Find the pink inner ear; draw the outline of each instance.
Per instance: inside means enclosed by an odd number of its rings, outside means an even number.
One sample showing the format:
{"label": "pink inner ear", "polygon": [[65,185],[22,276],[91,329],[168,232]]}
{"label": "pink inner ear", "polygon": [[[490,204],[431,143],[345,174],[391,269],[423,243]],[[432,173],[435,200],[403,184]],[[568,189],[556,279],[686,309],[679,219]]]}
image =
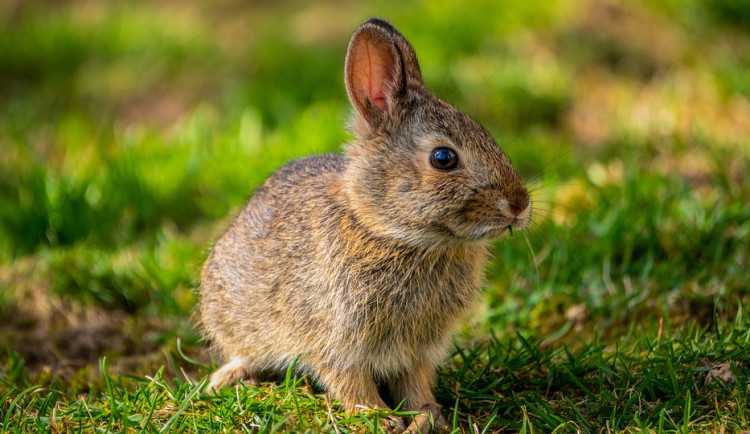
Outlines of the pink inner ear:
{"label": "pink inner ear", "polygon": [[[364,92],[367,98],[382,112],[386,112],[388,110],[386,93],[388,84],[393,78],[394,57],[392,51],[389,47],[383,47],[369,40],[365,40],[354,65],[353,75],[355,81]],[[364,101],[361,102],[364,107]]]}

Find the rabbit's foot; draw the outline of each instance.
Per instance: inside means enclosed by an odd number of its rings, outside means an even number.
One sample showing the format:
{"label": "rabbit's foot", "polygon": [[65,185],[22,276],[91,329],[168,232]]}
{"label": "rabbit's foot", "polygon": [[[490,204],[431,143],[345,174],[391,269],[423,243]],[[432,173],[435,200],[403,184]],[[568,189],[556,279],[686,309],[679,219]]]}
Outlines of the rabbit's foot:
{"label": "rabbit's foot", "polygon": [[391,433],[401,433],[405,432],[405,425],[404,421],[401,417],[393,416],[388,417],[380,420],[380,425],[386,432]]}
{"label": "rabbit's foot", "polygon": [[255,375],[255,370],[251,368],[247,360],[239,357],[235,357],[216,371],[211,376],[211,380],[207,388],[209,392],[217,393],[222,387],[227,386],[239,381],[253,385],[258,385],[259,383]]}
{"label": "rabbit's foot", "polygon": [[449,428],[445,418],[441,415],[439,407],[435,404],[425,404],[421,409],[421,413],[414,416],[412,421],[403,433],[410,433],[414,434],[421,433],[425,434],[432,432],[446,432]]}

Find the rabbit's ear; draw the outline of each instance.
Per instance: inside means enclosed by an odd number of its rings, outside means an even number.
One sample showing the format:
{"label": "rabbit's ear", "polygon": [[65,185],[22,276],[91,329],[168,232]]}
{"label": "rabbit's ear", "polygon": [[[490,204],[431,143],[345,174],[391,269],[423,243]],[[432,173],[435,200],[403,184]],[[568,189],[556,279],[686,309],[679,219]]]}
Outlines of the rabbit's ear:
{"label": "rabbit's ear", "polygon": [[411,86],[422,86],[422,77],[414,50],[401,34],[393,26],[381,19],[373,18],[366,22],[354,33],[348,47],[345,70],[345,77],[347,92],[353,105],[371,126],[379,125],[392,111],[401,96],[405,95],[407,88]]}

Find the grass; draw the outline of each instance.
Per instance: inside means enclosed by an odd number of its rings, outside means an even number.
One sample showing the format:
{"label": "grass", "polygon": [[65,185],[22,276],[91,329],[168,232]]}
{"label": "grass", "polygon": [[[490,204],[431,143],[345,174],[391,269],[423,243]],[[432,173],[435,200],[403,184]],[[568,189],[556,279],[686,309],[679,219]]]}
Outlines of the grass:
{"label": "grass", "polygon": [[288,374],[278,382],[222,390],[218,397],[202,391],[214,361],[194,322],[198,273],[212,243],[265,176],[291,158],[337,150],[349,137],[344,129],[349,109],[341,78],[346,42],[357,25],[373,14],[389,18],[415,45],[428,86],[482,122],[497,138],[533,191],[536,207],[534,228],[499,241],[487,270],[484,298],[455,340],[456,345],[439,374],[436,395],[455,432],[628,432],[749,431],[750,359],[750,179],[750,88],[750,9],[731,1],[546,2],[543,6],[479,0],[470,7],[448,1],[341,8],[336,2],[247,4],[233,0],[186,5],[175,2],[26,1],[0,8],[0,431],[375,431],[385,411],[348,416],[309,379]]}

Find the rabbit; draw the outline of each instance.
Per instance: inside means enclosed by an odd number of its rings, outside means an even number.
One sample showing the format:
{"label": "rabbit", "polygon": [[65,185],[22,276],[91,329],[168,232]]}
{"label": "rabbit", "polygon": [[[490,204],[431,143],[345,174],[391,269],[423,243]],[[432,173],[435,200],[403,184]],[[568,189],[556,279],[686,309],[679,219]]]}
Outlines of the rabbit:
{"label": "rabbit", "polygon": [[345,89],[354,108],[350,126],[354,139],[346,145],[343,154],[325,154],[292,161],[274,172],[259,188],[213,248],[202,269],[200,288],[202,325],[207,336],[227,362],[212,374],[209,387],[215,390],[239,380],[257,382],[268,372],[282,372],[296,359],[295,369],[314,378],[347,412],[388,407],[379,390],[389,389],[391,403],[407,410],[440,412],[433,393],[437,371],[451,344],[451,336],[480,293],[484,265],[489,256],[492,241],[510,230],[524,228],[531,219],[532,205],[528,191],[506,155],[480,124],[434,95],[425,87],[415,52],[407,40],[388,22],[374,17],[360,26],[351,37],[345,60]]}

